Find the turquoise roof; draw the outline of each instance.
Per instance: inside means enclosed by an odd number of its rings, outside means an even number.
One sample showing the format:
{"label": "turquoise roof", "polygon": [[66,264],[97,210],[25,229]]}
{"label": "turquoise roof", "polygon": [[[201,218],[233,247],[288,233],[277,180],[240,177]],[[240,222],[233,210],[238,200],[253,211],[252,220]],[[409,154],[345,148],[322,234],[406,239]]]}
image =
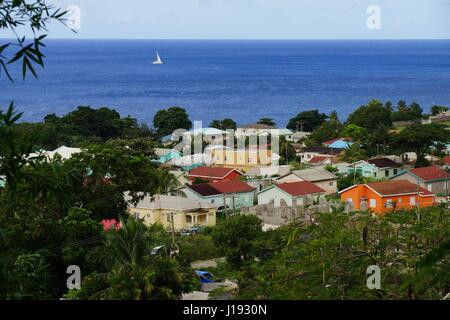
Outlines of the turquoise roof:
{"label": "turquoise roof", "polygon": [[354,143],[342,140],[338,140],[327,146],[330,148],[337,148],[344,149],[348,147]]}

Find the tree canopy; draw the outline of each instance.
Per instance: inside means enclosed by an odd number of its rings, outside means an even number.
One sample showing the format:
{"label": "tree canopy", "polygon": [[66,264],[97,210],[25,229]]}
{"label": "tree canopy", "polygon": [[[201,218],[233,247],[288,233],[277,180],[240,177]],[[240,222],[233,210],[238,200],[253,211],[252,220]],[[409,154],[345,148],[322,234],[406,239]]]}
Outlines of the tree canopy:
{"label": "tree canopy", "polygon": [[189,117],[185,109],[178,107],[170,107],[170,108],[158,111],[155,115],[153,120],[153,124],[156,130],[157,136],[161,137],[172,134],[175,130],[179,129],[183,129],[190,130],[192,127],[192,123],[189,119]]}
{"label": "tree canopy", "polygon": [[326,114],[320,112],[316,109],[313,110],[303,111],[296,116],[290,119],[287,125],[288,129],[295,131],[304,130],[302,131],[312,132],[316,128],[326,121],[328,117]]}

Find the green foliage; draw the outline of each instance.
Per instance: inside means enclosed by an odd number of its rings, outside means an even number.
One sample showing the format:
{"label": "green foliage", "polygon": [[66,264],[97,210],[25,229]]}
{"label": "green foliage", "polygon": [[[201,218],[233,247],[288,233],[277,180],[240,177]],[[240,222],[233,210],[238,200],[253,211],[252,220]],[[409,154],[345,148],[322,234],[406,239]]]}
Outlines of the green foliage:
{"label": "green foliage", "polygon": [[[266,260],[255,261],[235,273],[239,280],[240,287],[238,298],[247,299],[442,299],[449,291],[448,283],[449,271],[446,267],[450,258],[448,247],[450,233],[447,210],[440,208],[423,209],[420,221],[413,212],[401,211],[393,213],[381,218],[362,213],[346,214],[340,209],[330,213],[320,213],[315,215],[314,224],[293,224],[273,231],[274,238],[289,239],[277,250],[273,250]],[[366,285],[366,268],[371,265],[378,265],[382,271],[381,290],[369,290]]]}
{"label": "green foliage", "polygon": [[441,154],[445,147],[450,141],[450,132],[443,127],[437,124],[428,124],[424,125],[417,123],[407,127],[398,134],[395,138],[394,143],[398,152],[414,151],[417,155],[416,167],[428,166],[428,162],[425,157],[428,154],[432,153],[436,155]]}
{"label": "green foliage", "polygon": [[[43,42],[46,36],[47,26],[51,21],[58,21],[64,24],[66,23],[65,16],[66,12],[49,4],[45,1],[41,0],[37,1],[19,0],[2,0],[0,3],[0,30],[8,30],[12,33],[10,35],[16,37],[15,41],[8,41],[4,43],[0,43],[0,76],[3,71],[9,80],[13,82],[13,78],[8,69],[7,65],[21,60],[22,69],[22,77],[25,79],[27,72],[31,72],[33,76],[37,78],[36,66],[44,67],[44,55],[40,49],[45,46]],[[19,32],[25,31],[31,31],[34,37],[31,41],[27,41],[25,37],[19,36]],[[11,48],[18,48],[18,50],[13,52],[8,51]]]}
{"label": "green foliage", "polygon": [[397,105],[397,111],[396,111],[392,113],[392,121],[412,121],[419,120],[422,118],[423,110],[418,103],[414,102],[409,106],[403,101],[399,101]]}
{"label": "green foliage", "polygon": [[340,137],[341,136],[342,124],[337,117],[336,113],[332,112],[330,115],[329,120],[324,122],[317,127],[307,139],[309,145],[315,145],[319,146],[325,141]]}
{"label": "green foliage", "polygon": [[269,118],[260,118],[262,119],[258,120],[257,124],[263,124],[274,127],[276,126],[276,124],[273,119]]}
{"label": "green foliage", "polygon": [[237,126],[236,122],[231,119],[227,118],[226,119],[220,120],[213,120],[210,125],[210,127],[222,130],[233,129],[234,131],[237,127]]}
{"label": "green foliage", "polygon": [[290,161],[294,161],[296,158],[296,152],[291,142],[287,141],[285,137],[281,136],[279,139],[279,146],[280,156],[282,157],[281,162],[285,162],[287,165]]}
{"label": "green foliage", "polygon": [[185,109],[178,107],[170,107],[170,108],[163,110],[158,111],[155,115],[153,120],[153,124],[157,131],[157,136],[161,137],[172,134],[175,130],[180,129],[184,129],[188,130],[192,128],[192,123],[189,119],[188,115]]}
{"label": "green foliage", "polygon": [[217,248],[211,236],[204,234],[195,234],[197,235],[180,237],[178,243],[180,250],[179,259],[183,261],[190,263],[196,261],[202,260],[206,260],[219,257],[219,253]]}
{"label": "green foliage", "polygon": [[301,130],[311,132],[316,128],[322,124],[329,117],[325,114],[321,113],[316,109],[314,110],[310,110],[302,112],[293,118],[289,120],[287,128],[294,131],[298,131]]}
{"label": "green foliage", "polygon": [[113,260],[111,271],[103,274],[93,273],[84,278],[82,289],[68,294],[71,299],[92,299],[161,300],[178,299],[182,293],[189,292],[195,287],[197,280],[189,266],[166,256],[156,256],[150,255],[154,238],[154,231],[158,232],[158,228],[149,228],[144,225],[142,220],[130,219],[122,221],[122,228],[118,231],[107,231],[107,244],[111,249]]}
{"label": "green foliage", "polygon": [[362,106],[349,115],[347,122],[349,124],[354,124],[365,129],[369,132],[373,132],[380,126],[392,127],[392,110],[389,104],[383,105],[380,101],[376,100],[372,100],[369,104]]}
{"label": "green foliage", "polygon": [[448,111],[450,109],[446,106],[442,106],[434,105],[436,106],[432,106],[431,109],[432,116],[435,116],[441,113]]}
{"label": "green foliage", "polygon": [[252,242],[262,233],[262,221],[254,215],[243,215],[237,214],[227,219],[213,230],[212,235],[215,244],[227,258],[228,263],[237,268],[250,261],[254,258],[253,250],[254,246]]}
{"label": "green foliage", "polygon": [[353,163],[357,161],[361,160],[365,158],[365,154],[363,148],[362,150],[361,146],[356,143],[355,143],[346,147],[341,157],[342,160],[349,163]]}
{"label": "green foliage", "polygon": [[364,141],[367,136],[367,131],[363,128],[357,125],[353,124],[348,124],[343,128],[342,132],[342,136],[346,137],[350,137],[356,142],[360,144]]}
{"label": "green foliage", "polygon": [[113,109],[104,108],[96,109],[88,107],[78,107],[77,109],[65,115],[60,118],[53,114],[47,115],[44,122],[40,123],[21,123],[15,125],[15,129],[19,134],[28,138],[37,149],[52,150],[62,145],[77,146],[82,146],[87,144],[104,142],[111,139],[132,140],[150,140],[152,133],[145,125],[138,125],[137,120],[129,117],[121,118],[119,114]]}

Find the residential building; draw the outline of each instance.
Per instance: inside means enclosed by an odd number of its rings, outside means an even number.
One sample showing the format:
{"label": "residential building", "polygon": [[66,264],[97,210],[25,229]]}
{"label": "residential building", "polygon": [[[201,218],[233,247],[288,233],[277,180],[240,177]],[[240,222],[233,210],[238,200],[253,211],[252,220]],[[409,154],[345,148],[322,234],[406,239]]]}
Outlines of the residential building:
{"label": "residential building", "polygon": [[198,153],[200,154],[196,154],[184,156],[180,158],[175,159],[174,164],[178,167],[182,168],[182,170],[186,171],[190,171],[197,167],[204,166],[208,166],[212,164],[212,158],[210,154],[202,153]]}
{"label": "residential building", "polygon": [[276,184],[269,187],[257,193],[257,197],[258,205],[267,204],[273,201],[274,203],[274,207],[280,207],[283,203],[288,206],[306,205],[325,197],[326,191],[312,183],[308,181],[301,181],[299,182],[295,182]]}
{"label": "residential building", "polygon": [[154,150],[158,160],[158,162],[162,164],[173,165],[175,164],[175,160],[181,158],[182,156],[181,152],[178,151],[174,149],[160,148],[155,148]]}
{"label": "residential building", "polygon": [[227,131],[221,130],[216,128],[212,128],[208,127],[209,128],[197,128],[183,133],[183,137],[184,137],[186,141],[194,141],[196,136],[201,136],[203,141],[213,144],[223,144],[227,136],[229,135]]}
{"label": "residential building", "polygon": [[322,156],[316,156],[312,158],[311,158],[307,165],[314,166],[331,166],[342,162],[338,157]]}
{"label": "residential building", "polygon": [[52,151],[41,150],[37,152],[29,154],[29,158],[40,156],[44,156],[45,157],[49,160],[53,160],[56,156],[60,157],[63,160],[67,160],[71,158],[74,155],[82,152],[83,150],[79,148],[73,148],[65,146],[62,146]]}
{"label": "residential building", "polygon": [[309,162],[313,157],[320,156],[334,157],[338,156],[342,153],[344,149],[339,148],[317,147],[306,147],[301,150],[301,151],[297,153],[300,158],[301,163],[309,163]]}
{"label": "residential building", "polygon": [[233,168],[245,172],[255,167],[268,166],[277,165],[280,156],[267,149],[239,149],[235,150],[229,149],[219,149],[212,152],[212,157],[213,165],[218,167]]}
{"label": "residential building", "polygon": [[286,138],[289,141],[294,142],[296,143],[305,139],[312,134],[310,133],[312,132],[307,132],[297,131],[290,136]]}
{"label": "residential building", "polygon": [[239,180],[224,181],[217,181],[217,182],[188,185],[183,190],[186,196],[190,199],[208,203],[216,207],[222,207],[226,204],[229,208],[239,208],[242,206],[253,206],[255,194],[255,189],[244,182]]}
{"label": "residential building", "polygon": [[392,181],[401,180],[407,180],[415,184],[419,184],[420,186],[437,195],[447,195],[449,190],[450,185],[449,182],[450,178],[450,174],[443,169],[435,166],[431,166],[429,167],[415,168],[403,172],[395,176],[391,179]]}
{"label": "residential building", "polygon": [[272,136],[285,137],[287,141],[292,141],[294,133],[289,129],[284,128],[282,129],[274,129],[270,132]]}
{"label": "residential building", "polygon": [[189,181],[192,182],[197,179],[203,180],[207,182],[214,182],[228,180],[238,180],[244,175],[236,169],[229,168],[217,167],[201,166],[193,169],[189,172],[188,177]]}
{"label": "residential building", "polygon": [[394,181],[389,181],[377,182],[365,184],[355,185],[339,192],[341,201],[352,204],[356,210],[365,210],[369,209],[374,213],[382,215],[387,213],[395,209],[411,209],[417,206],[422,207],[427,207],[435,204],[435,195],[431,192],[407,180],[396,180]]}
{"label": "residential building", "polygon": [[209,204],[198,201],[177,196],[161,195],[156,195],[152,197],[147,196],[135,206],[130,204],[128,209],[129,214],[139,219],[143,219],[146,225],[152,225],[156,223],[163,225],[165,228],[170,229],[173,215],[174,229],[179,230],[196,226],[214,226],[216,223],[216,209]]}
{"label": "residential building", "polygon": [[450,156],[445,156],[442,160],[442,164],[443,168],[448,169],[446,170],[450,169]]}
{"label": "residential building", "polygon": [[250,178],[267,177],[272,177],[277,176],[275,177],[283,176],[291,172],[292,166],[288,165],[281,165],[279,166],[272,166],[254,167],[249,169],[245,174],[245,176]]}
{"label": "residential building", "polygon": [[326,194],[336,194],[338,190],[337,187],[337,181],[338,177],[332,173],[325,169],[320,167],[308,168],[310,169],[296,170],[291,172],[284,176],[280,177],[277,181],[278,184],[284,183],[295,182],[308,181],[314,184],[321,189],[325,190]]}
{"label": "residential building", "polygon": [[267,135],[271,133],[271,130],[275,129],[275,127],[269,125],[263,124],[249,124],[237,128],[235,132],[235,134],[236,138],[240,138],[254,136]]}
{"label": "residential building", "polygon": [[353,175],[354,169],[358,173],[365,177],[377,179],[389,179],[403,171],[402,165],[388,158],[385,157],[381,158],[377,158],[366,160],[368,161],[362,160],[357,162],[353,164],[348,164],[346,172],[341,172],[345,174]]}
{"label": "residential building", "polygon": [[353,144],[353,142],[351,138],[336,138],[338,139],[334,139],[323,142],[323,145],[329,148],[340,149],[345,149],[349,147],[349,146]]}

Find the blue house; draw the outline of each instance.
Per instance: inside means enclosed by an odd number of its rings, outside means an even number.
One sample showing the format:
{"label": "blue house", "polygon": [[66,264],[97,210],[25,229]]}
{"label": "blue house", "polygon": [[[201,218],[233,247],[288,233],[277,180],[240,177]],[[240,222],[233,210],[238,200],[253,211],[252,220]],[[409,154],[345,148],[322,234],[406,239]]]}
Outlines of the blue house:
{"label": "blue house", "polygon": [[354,143],[348,138],[337,138],[339,139],[328,140],[330,141],[325,141],[323,144],[329,148],[345,149]]}

